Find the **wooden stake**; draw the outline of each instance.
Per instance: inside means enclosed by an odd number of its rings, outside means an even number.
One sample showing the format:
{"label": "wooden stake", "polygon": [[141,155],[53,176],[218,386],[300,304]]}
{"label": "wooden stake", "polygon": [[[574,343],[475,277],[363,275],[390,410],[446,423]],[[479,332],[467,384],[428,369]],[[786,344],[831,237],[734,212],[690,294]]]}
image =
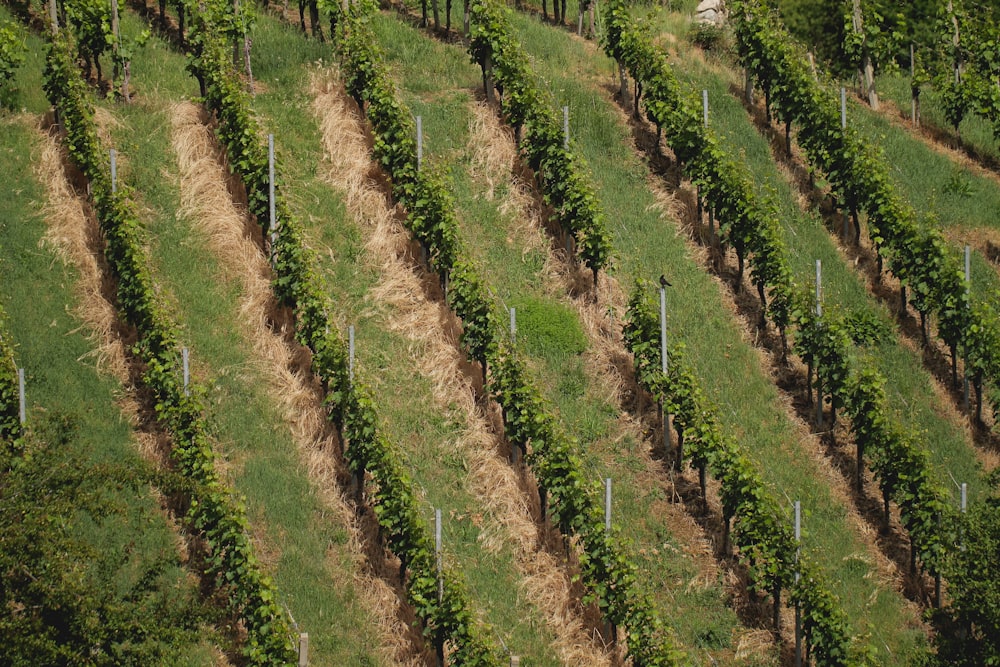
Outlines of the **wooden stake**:
{"label": "wooden stake", "polygon": [[299,637],[298,658],[297,667],[308,667],[308,657],[309,637],[308,633],[300,633]]}
{"label": "wooden stake", "polygon": [[[862,46],[862,60],[859,64],[859,80],[863,88],[862,92],[872,109],[877,111],[879,107],[879,102],[874,83],[874,68],[866,39]],[[853,12],[852,19],[854,32],[859,35],[864,34],[863,18],[861,4],[861,0],[853,0]]]}
{"label": "wooden stake", "polygon": [[113,38],[112,51],[113,58],[112,89],[114,88],[114,83],[120,75],[119,71],[121,38],[119,25],[118,0],[110,0],[111,16],[111,25]]}

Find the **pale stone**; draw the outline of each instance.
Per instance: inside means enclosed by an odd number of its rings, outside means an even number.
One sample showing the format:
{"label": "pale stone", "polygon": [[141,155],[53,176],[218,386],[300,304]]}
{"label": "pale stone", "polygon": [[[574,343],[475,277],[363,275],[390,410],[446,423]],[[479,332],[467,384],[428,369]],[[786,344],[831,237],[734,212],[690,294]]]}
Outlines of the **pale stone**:
{"label": "pale stone", "polygon": [[725,22],[726,14],[724,0],[702,0],[696,8],[694,20],[699,23],[706,24],[721,25]]}

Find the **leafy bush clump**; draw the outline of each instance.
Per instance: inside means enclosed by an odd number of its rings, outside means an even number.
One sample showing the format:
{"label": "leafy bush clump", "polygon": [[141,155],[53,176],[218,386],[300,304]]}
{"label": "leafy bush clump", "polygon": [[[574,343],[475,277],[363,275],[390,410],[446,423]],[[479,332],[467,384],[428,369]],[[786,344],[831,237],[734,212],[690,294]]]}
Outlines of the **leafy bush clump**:
{"label": "leafy bush clump", "polygon": [[123,501],[123,495],[144,493],[152,479],[151,471],[136,468],[134,462],[95,465],[80,459],[72,420],[49,415],[23,441],[23,451],[16,453],[0,448],[0,592],[0,640],[6,665],[132,665],[178,664],[183,648],[198,640],[199,625],[209,620],[207,608],[199,602],[196,587],[181,584],[184,576],[177,551],[167,548],[136,548],[135,543],[109,548],[103,535],[113,535],[125,526],[144,520],[138,509]]}
{"label": "leafy bush clump", "polygon": [[942,664],[955,665],[963,667],[977,665],[1000,665],[1000,581],[995,575],[995,565],[1000,548],[1000,476],[995,472],[992,477],[994,492],[985,502],[975,505],[963,516],[959,526],[959,549],[950,551],[944,560],[943,570],[948,580],[951,605],[937,614],[939,623],[938,644],[938,657]]}
{"label": "leafy bush clump", "polygon": [[511,304],[516,310],[517,339],[531,352],[547,356],[567,357],[582,354],[587,346],[586,338],[572,310],[563,304],[549,300],[529,296],[521,298]]}
{"label": "leafy bush clump", "polygon": [[0,23],[0,106],[13,109],[16,90],[12,82],[17,69],[23,61],[26,47],[23,37],[20,35],[18,27],[10,23]]}
{"label": "leafy bush clump", "polygon": [[687,40],[700,48],[710,51],[724,51],[731,47],[731,40],[724,26],[720,26],[713,23],[704,23],[696,21],[692,23],[687,35]]}

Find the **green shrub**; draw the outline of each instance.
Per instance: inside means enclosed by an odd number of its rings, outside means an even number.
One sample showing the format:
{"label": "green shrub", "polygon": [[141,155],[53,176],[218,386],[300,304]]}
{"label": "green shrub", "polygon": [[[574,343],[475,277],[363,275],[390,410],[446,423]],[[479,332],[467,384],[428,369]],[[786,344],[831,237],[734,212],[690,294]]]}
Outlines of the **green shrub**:
{"label": "green shrub", "polygon": [[717,25],[713,23],[703,23],[695,21],[691,25],[687,35],[687,40],[693,44],[705,50],[714,51],[725,50],[731,46],[732,41],[729,36],[725,27]]}
{"label": "green shrub", "polygon": [[516,310],[517,341],[532,353],[548,357],[564,357],[582,354],[586,349],[588,343],[573,311],[561,303],[542,298],[524,296],[510,303]]}
{"label": "green shrub", "polygon": [[6,23],[0,23],[0,106],[7,108],[13,108],[16,90],[13,84],[14,76],[17,69],[23,61],[26,48],[24,38],[16,24]]}

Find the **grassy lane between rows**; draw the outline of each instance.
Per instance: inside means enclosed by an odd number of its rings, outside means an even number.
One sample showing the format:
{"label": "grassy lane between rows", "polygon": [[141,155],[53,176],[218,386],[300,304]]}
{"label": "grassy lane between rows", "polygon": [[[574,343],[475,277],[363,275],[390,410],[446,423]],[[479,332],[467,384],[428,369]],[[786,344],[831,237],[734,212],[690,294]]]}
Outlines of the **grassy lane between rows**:
{"label": "grassy lane between rows", "polygon": [[[303,39],[295,28],[262,14],[255,35],[256,52],[255,75],[262,85],[254,103],[264,125],[274,132],[292,212],[302,221],[320,255],[323,279],[339,306],[336,316],[344,325],[354,325],[359,368],[373,388],[382,424],[390,440],[398,445],[422,499],[426,502],[426,519],[432,523],[434,507],[442,509],[445,559],[463,574],[479,610],[510,650],[532,664],[546,665],[561,664],[553,646],[556,638],[538,610],[522,595],[510,595],[531,585],[516,568],[511,545],[496,539],[496,518],[488,515],[475,489],[482,484],[469,413],[460,405],[443,404],[435,399],[435,380],[422,365],[426,349],[399,331],[399,318],[408,317],[405,306],[385,298],[387,286],[406,277],[387,273],[373,247],[379,243],[375,209],[360,216],[346,207],[343,193],[334,190],[323,173],[330,154],[323,147],[320,127],[311,109],[310,78],[318,61],[330,57],[330,47]],[[417,321],[413,327],[431,326],[433,321]]]}
{"label": "grassy lane between rows", "polygon": [[[18,472],[6,470],[4,510],[20,512],[17,493],[31,493],[33,509],[40,509],[49,524],[42,535],[30,534],[31,519],[22,516],[15,538],[39,541],[18,546],[5,541],[23,568],[29,568],[34,598],[19,598],[14,586],[23,574],[4,574],[9,603],[2,639],[9,664],[31,664],[56,659],[50,651],[58,651],[67,659],[81,659],[97,647],[123,661],[163,661],[179,665],[219,664],[224,659],[218,647],[226,643],[213,627],[220,614],[201,597],[185,543],[167,508],[160,489],[171,486],[170,476],[155,472],[150,450],[153,434],[138,430],[134,399],[125,392],[121,349],[108,341],[110,308],[99,298],[95,266],[78,266],[61,241],[69,219],[82,219],[83,212],[65,187],[57,147],[40,129],[48,106],[40,87],[45,48],[36,36],[26,33],[27,55],[15,78],[19,114],[0,114],[0,152],[6,167],[8,196],[0,200],[0,298],[15,346],[16,362],[25,369],[28,423],[35,436],[29,440],[28,463],[42,472],[34,487],[17,487]],[[17,599],[26,604],[37,603],[29,614],[12,613]],[[6,7],[0,7],[0,20],[12,20]]]}
{"label": "grassy lane between rows", "polygon": [[618,411],[616,394],[598,373],[584,330],[550,255],[535,201],[511,174],[515,149],[510,134],[499,129],[493,110],[476,102],[478,75],[464,51],[435,42],[403,22],[382,15],[374,21],[406,103],[423,121],[427,169],[446,169],[462,226],[464,245],[484,271],[499,302],[517,312],[517,338],[530,359],[546,395],[556,403],[565,422],[585,443],[587,475],[595,482],[611,476],[614,487],[613,515],[616,523],[637,546],[637,561],[684,644],[714,659],[731,660],[738,651],[765,665],[772,657],[766,641],[740,623],[728,597],[734,592],[720,573],[703,558],[707,547],[690,518],[677,516],[679,508],[671,506],[669,484],[656,480],[659,464],[650,461],[639,444],[643,435],[640,427]]}
{"label": "grassy lane between rows", "polygon": [[[972,113],[967,114],[960,123],[957,134],[954,127],[947,119],[940,95],[929,83],[920,87],[918,129],[951,150],[959,146],[973,158],[993,169],[1000,165],[1000,148],[991,123]],[[880,74],[875,82],[882,103],[888,102],[891,106],[886,112],[899,115],[912,124],[912,110],[911,101],[912,91],[911,80],[907,72],[890,72]]]}
{"label": "grassy lane between rows", "polygon": [[[769,143],[754,127],[740,100],[730,94],[736,84],[735,78],[715,62],[705,60],[691,50],[681,49],[679,71],[693,90],[709,90],[710,121],[727,151],[739,157],[753,173],[758,197],[777,206],[793,274],[801,285],[813,283],[817,258],[822,261],[822,287],[825,307],[856,314],[873,327],[878,339],[868,346],[878,370],[888,379],[887,389],[898,421],[907,424],[921,432],[936,468],[939,484],[953,491],[957,502],[958,490],[952,480],[968,483],[971,496],[977,498],[988,490],[982,479],[982,468],[968,430],[955,410],[948,406],[947,388],[937,386],[916,352],[893,335],[893,317],[884,303],[875,302],[859,274],[850,266],[815,211],[804,212],[789,174],[777,168]],[[980,452],[983,457],[991,458],[988,452]]]}
{"label": "grassy lane between rows", "polygon": [[[179,665],[215,664],[222,657],[216,646],[225,643],[212,627],[220,616],[199,594],[197,577],[188,567],[186,546],[165,507],[156,485],[168,482],[168,476],[158,477],[144,456],[150,435],[135,433],[136,416],[115,373],[115,354],[88,325],[97,305],[75,268],[50,239],[52,217],[74,213],[54,210],[44,185],[35,178],[47,140],[38,129],[39,116],[24,114],[0,118],[0,155],[10,170],[6,185],[11,196],[0,201],[0,272],[4,277],[0,293],[18,364],[25,369],[28,423],[36,438],[29,438],[25,464],[43,474],[30,487],[17,484],[26,474],[5,468],[2,483],[4,512],[27,512],[10,525],[4,515],[4,547],[20,564],[19,571],[5,570],[5,597],[9,603],[0,631],[8,664],[25,665],[58,658],[82,659],[96,647],[124,661],[163,661]],[[41,512],[47,525],[43,533],[32,533],[32,512]],[[24,509],[17,493],[32,493],[31,509]],[[47,180],[58,179],[58,173],[37,175]]]}
{"label": "grassy lane between rows", "polygon": [[965,244],[974,248],[972,266],[972,289],[996,305],[1000,281],[995,264],[983,255],[988,252],[987,241],[1000,242],[1000,223],[992,213],[1000,208],[1000,182],[962,167],[880,113],[876,112],[853,96],[848,96],[848,123],[870,142],[878,145],[890,167],[890,172],[900,193],[916,210],[925,213],[929,224],[938,224],[960,253]]}
{"label": "grassy lane between rows", "polygon": [[[674,273],[692,251],[677,231],[664,235],[655,197],[647,186],[648,172],[628,146],[630,139],[617,111],[604,97],[614,70],[611,63],[596,53],[592,46],[570,38],[564,32],[541,27],[536,20],[519,16],[516,21],[521,39],[560,105],[569,102],[573,137],[581,145],[597,179],[605,209],[612,211],[620,260],[619,274],[652,277],[665,269],[676,286],[671,301],[678,298],[680,305],[667,316],[683,330],[699,332],[696,341],[685,336],[697,357],[700,375],[709,380],[722,407],[725,421],[757,450],[757,459],[773,462],[765,469],[770,482],[788,497],[800,497],[813,512],[807,544],[822,544],[821,552],[839,582],[841,596],[862,631],[873,631],[876,643],[887,647],[887,655],[916,650],[924,641],[914,608],[901,599],[891,583],[875,575],[891,576],[859,534],[858,517],[847,509],[843,492],[833,501],[826,486],[826,479],[835,475],[816,450],[796,454],[799,441],[809,437],[802,426],[790,423],[773,384],[757,370],[742,372],[743,368],[759,369],[760,359],[743,343],[728,317],[715,287],[698,271]],[[853,585],[869,590],[869,594],[845,593]],[[855,525],[853,538],[845,519]],[[741,372],[731,372],[734,358]],[[778,451],[782,464],[772,465]]]}
{"label": "grassy lane between rows", "polygon": [[[275,580],[282,602],[303,632],[309,632],[311,665],[388,664],[386,641],[365,598],[371,591],[366,590],[349,515],[341,508],[333,474],[323,469],[323,457],[314,458],[314,451],[333,447],[322,421],[302,434],[300,421],[309,418],[296,399],[314,407],[318,402],[309,385],[294,380],[282,385],[283,374],[297,370],[277,367],[273,359],[261,358],[256,336],[266,336],[265,313],[246,310],[267,305],[256,295],[247,293],[238,268],[224,264],[209,247],[214,221],[197,216],[197,207],[181,207],[189,190],[199,184],[186,182],[183,193],[175,145],[178,108],[173,105],[197,94],[197,85],[184,72],[185,59],[156,37],[133,60],[133,80],[137,95],[132,106],[103,105],[104,126],[120,156],[119,175],[137,190],[151,242],[154,275],[182,328],[182,338],[191,349],[192,375],[207,387],[208,416],[219,451],[221,468],[246,500],[256,548]],[[122,22],[138,21],[132,14],[125,14]]]}
{"label": "grassy lane between rows", "polygon": [[612,216],[620,265],[619,276],[652,278],[664,272],[672,282],[668,320],[688,346],[690,359],[719,406],[722,420],[753,454],[778,496],[801,500],[808,513],[805,543],[828,572],[857,631],[869,633],[883,660],[904,663],[921,652],[926,639],[915,608],[902,599],[852,510],[842,485],[802,423],[790,419],[786,402],[767,373],[761,373],[762,356],[749,345],[742,328],[729,316],[728,298],[692,261],[694,252],[679,229],[664,224],[656,209],[656,198],[648,169],[635,154],[622,115],[609,100],[615,73],[614,65],[597,52],[595,46],[539,24],[536,20],[518,15],[515,23],[522,43],[534,57],[537,71],[547,80],[558,104],[569,104],[574,137],[596,176],[603,205]]}

